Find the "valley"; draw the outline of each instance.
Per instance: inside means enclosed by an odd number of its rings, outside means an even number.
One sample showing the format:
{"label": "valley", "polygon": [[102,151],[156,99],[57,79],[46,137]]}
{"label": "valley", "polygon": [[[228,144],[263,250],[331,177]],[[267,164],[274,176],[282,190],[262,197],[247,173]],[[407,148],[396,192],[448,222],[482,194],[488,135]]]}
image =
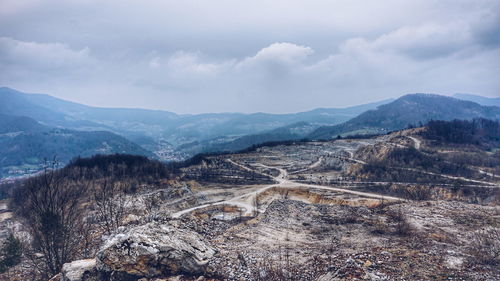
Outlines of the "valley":
{"label": "valley", "polygon": [[[80,281],[102,280],[110,272],[124,280],[248,280],[422,280],[452,278],[459,280],[492,280],[500,276],[494,252],[482,247],[498,247],[500,187],[497,153],[481,146],[436,142],[427,132],[429,128],[415,128],[369,138],[341,139],[320,142],[300,141],[254,147],[243,152],[208,154],[164,171],[172,174],[166,177],[142,177],[142,172],[130,178],[96,177],[92,182],[104,188],[103,184],[114,182],[118,189],[113,192],[111,207],[123,206],[118,225],[108,232],[100,219],[92,223],[92,237],[102,237],[91,243],[88,253],[74,256],[87,259],[66,265],[59,276],[73,276]],[[458,153],[466,153],[472,160],[476,154],[485,157],[481,163],[469,162],[466,170],[459,165],[455,171],[450,168],[460,162],[461,157],[447,158],[448,167],[442,168],[442,158]],[[86,217],[102,218],[91,192],[83,199]],[[7,229],[17,229],[17,233],[29,233],[22,221],[8,215],[0,222]],[[410,153],[413,159],[435,159],[425,165],[414,162],[408,167],[403,153]],[[166,248],[173,255],[179,249],[185,249],[181,260],[166,258]],[[16,276],[36,273],[19,266],[11,271]],[[372,171],[379,161],[388,161],[383,174]],[[76,166],[91,167],[91,159]],[[391,161],[394,153],[398,153],[397,163]],[[123,250],[121,243],[126,243],[129,250]],[[120,170],[113,169],[114,173],[121,174]],[[72,174],[70,167],[65,173]]]}
{"label": "valley", "polygon": [[164,162],[181,161],[200,153],[223,152],[234,152],[264,143],[294,140],[324,140],[357,135],[384,134],[411,126],[422,125],[431,120],[443,120],[485,118],[500,119],[500,109],[493,105],[497,100],[467,95],[461,97],[481,102],[486,105],[444,96],[427,94],[409,94],[395,100],[391,99],[344,108],[320,108],[309,111],[289,114],[278,114],[256,113],[251,114],[229,113],[182,115],[166,111],[138,109],[92,107],[59,99],[43,94],[28,94],[2,86],[0,94],[0,178],[11,179],[30,175],[40,171],[47,160],[57,157],[62,167],[75,157],[87,157],[96,154],[107,154],[120,153],[141,155],[154,158]]}

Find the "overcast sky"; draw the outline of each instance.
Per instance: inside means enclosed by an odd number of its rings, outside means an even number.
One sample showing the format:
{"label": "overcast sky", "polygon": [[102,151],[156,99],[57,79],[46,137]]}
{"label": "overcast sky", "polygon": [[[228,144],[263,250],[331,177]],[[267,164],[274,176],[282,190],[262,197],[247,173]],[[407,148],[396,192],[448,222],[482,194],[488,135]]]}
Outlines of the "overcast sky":
{"label": "overcast sky", "polygon": [[6,86],[27,92],[47,93],[60,98],[92,105],[112,107],[137,107],[161,109],[182,113],[219,112],[269,112],[280,113],[302,111],[320,107],[341,107],[385,99],[417,92],[446,94],[470,93],[493,97],[500,97],[500,0],[303,0],[249,0],[163,1],[96,0],[0,0],[0,86]]}

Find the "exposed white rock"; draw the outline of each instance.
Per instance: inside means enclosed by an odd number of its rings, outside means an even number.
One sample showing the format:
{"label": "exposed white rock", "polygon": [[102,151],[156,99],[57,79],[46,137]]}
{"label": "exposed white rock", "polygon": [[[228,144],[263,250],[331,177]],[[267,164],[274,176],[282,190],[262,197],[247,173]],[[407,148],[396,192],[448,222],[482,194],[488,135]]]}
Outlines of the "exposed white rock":
{"label": "exposed white rock", "polygon": [[176,228],[170,225],[153,222],[147,224],[128,229],[109,238],[101,249],[98,254],[98,262],[97,266],[99,270],[110,272],[120,272],[140,277],[146,277],[167,276],[179,273],[197,274],[205,272],[205,266],[216,252],[196,233],[188,230]]}
{"label": "exposed white rock", "polygon": [[82,278],[85,272],[87,272],[91,271],[95,268],[96,264],[96,260],[94,259],[86,259],[84,260],[79,260],[64,264],[62,270],[62,281],[78,281],[82,280]]}

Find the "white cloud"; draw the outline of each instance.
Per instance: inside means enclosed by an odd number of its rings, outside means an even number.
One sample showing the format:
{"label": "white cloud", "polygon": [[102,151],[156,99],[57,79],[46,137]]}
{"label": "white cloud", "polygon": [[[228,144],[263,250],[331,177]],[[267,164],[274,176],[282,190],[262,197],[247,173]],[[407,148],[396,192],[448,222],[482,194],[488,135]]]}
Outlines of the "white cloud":
{"label": "white cloud", "polygon": [[269,46],[262,49],[255,55],[247,58],[242,61],[238,64],[238,67],[244,67],[264,63],[296,64],[303,61],[310,55],[314,52],[310,47],[298,45],[292,43],[284,42],[274,43]]}
{"label": "white cloud", "polygon": [[199,53],[191,53],[183,51],[178,51],[169,57],[166,63],[167,69],[172,72],[183,75],[207,75],[212,76],[216,75],[228,67],[232,65],[231,61],[220,63],[216,63],[202,62]]}
{"label": "white cloud", "polygon": [[404,26],[392,32],[383,35],[372,41],[360,38],[347,40],[340,49],[345,52],[354,51],[394,52],[407,55],[416,59],[425,59],[446,56],[462,49],[473,42],[469,30],[469,26],[459,22],[444,26],[433,23],[428,23],[416,26]]}
{"label": "white cloud", "polygon": [[0,59],[5,63],[9,63],[30,69],[43,71],[48,70],[72,67],[78,67],[88,63],[91,59],[89,54],[90,52],[89,48],[85,48],[80,50],[74,50],[64,44],[58,43],[44,43],[20,41],[12,38],[4,37],[0,37]]}

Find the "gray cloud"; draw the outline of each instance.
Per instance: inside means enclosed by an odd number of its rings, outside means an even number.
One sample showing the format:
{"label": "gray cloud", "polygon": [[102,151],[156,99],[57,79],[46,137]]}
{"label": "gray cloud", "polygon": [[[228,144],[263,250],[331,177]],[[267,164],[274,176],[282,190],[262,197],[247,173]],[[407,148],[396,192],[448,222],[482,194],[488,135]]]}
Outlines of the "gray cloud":
{"label": "gray cloud", "polygon": [[293,0],[265,1],[160,1],[156,2],[77,0],[72,1],[52,0],[0,0],[0,84],[28,91],[51,93],[59,97],[94,105],[159,108],[179,112],[243,111],[290,112],[320,107],[344,106],[398,96],[411,92],[433,92],[447,94],[467,92],[499,97],[500,43],[498,39],[500,6],[497,1],[485,0],[342,1],[311,0],[306,2]]}

